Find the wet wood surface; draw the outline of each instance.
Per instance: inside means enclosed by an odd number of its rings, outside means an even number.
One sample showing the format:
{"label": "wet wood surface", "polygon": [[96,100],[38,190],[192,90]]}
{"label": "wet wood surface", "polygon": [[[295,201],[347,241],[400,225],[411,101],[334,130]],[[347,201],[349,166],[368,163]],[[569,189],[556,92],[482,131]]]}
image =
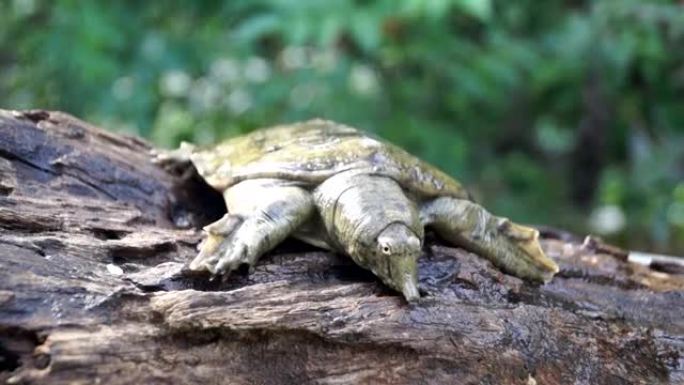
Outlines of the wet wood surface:
{"label": "wet wood surface", "polygon": [[346,258],[289,241],[262,259],[253,272],[210,281],[206,276],[188,274],[183,267],[195,254],[201,234],[198,228],[221,216],[225,209],[219,196],[197,178],[183,179],[150,163],[150,145],[136,138],[109,133],[62,113],[41,111],[0,111],[0,383],[59,384],[620,384],[684,384],[684,276],[651,270],[626,261],[621,251],[596,242],[546,238],[543,243],[548,253],[562,268],[551,283],[538,287],[502,273],[475,255],[430,238],[420,263],[420,283],[423,297],[417,304],[408,304]]}

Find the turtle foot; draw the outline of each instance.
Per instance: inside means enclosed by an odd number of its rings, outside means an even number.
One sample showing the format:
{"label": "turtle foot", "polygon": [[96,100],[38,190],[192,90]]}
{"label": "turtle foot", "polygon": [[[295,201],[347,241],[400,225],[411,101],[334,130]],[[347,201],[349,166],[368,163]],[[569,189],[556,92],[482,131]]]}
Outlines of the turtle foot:
{"label": "turtle foot", "polygon": [[190,270],[199,271],[207,271],[214,275],[220,275],[237,269],[244,264],[253,265],[256,259],[248,253],[249,249],[243,240],[239,237],[239,233],[238,229],[244,225],[245,220],[241,216],[229,214],[227,214],[218,221],[211,224],[205,228],[206,238],[200,246],[199,254],[195,258],[189,265]]}

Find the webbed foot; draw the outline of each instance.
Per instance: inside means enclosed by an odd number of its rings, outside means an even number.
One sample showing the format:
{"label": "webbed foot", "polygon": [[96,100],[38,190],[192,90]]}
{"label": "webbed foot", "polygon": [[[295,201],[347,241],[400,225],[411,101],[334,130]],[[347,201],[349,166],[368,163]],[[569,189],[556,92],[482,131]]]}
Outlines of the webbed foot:
{"label": "webbed foot", "polygon": [[237,269],[241,264],[250,263],[245,256],[246,249],[235,237],[236,229],[242,225],[244,218],[236,215],[226,214],[219,220],[205,227],[204,230],[206,236],[201,244],[199,253],[189,265],[190,270],[200,271],[205,270],[215,275],[227,271]]}
{"label": "webbed foot", "polygon": [[487,258],[500,268],[507,272],[522,278],[535,281],[548,282],[559,269],[556,263],[545,255],[538,240],[539,232],[535,229],[514,223],[506,218],[494,216],[479,205],[470,201],[446,197],[441,197],[425,204],[421,210],[421,220],[425,225],[433,227],[441,237],[454,244],[466,248]]}
{"label": "webbed foot", "polygon": [[232,187],[224,194],[230,213],[219,220],[205,227],[206,238],[201,245],[199,255],[190,263],[189,268],[196,271],[207,271],[215,275],[226,273],[237,269],[242,265],[254,266],[259,257],[280,243],[305,221],[310,217],[313,207],[309,193],[301,188],[289,185],[279,185],[280,181],[268,180],[248,180]]}

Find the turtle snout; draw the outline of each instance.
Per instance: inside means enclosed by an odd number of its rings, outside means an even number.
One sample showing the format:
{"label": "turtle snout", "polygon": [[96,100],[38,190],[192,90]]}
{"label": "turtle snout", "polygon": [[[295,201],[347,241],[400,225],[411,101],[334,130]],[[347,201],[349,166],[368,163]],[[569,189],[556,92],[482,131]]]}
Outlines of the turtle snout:
{"label": "turtle snout", "polygon": [[410,253],[412,254],[396,255],[389,257],[387,262],[389,275],[386,280],[382,280],[389,286],[402,293],[408,302],[419,299],[417,272],[417,259],[419,254]]}
{"label": "turtle snout", "polygon": [[378,268],[373,269],[385,284],[402,293],[409,302],[419,298],[417,275],[417,260],[421,252],[421,240],[406,226],[402,224],[392,224],[380,233],[377,239],[378,252],[376,254],[376,263]]}

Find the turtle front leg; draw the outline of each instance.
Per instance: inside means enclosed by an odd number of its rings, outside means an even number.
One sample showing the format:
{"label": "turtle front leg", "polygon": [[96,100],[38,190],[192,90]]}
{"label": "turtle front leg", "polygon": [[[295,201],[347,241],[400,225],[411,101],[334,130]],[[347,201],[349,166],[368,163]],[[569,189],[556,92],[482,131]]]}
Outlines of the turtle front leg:
{"label": "turtle front leg", "polygon": [[494,216],[479,205],[470,201],[446,197],[441,197],[424,204],[421,209],[421,220],[424,225],[432,227],[440,236],[449,242],[477,253],[487,258],[503,270],[524,279],[536,281],[548,282],[558,270],[557,264],[543,253],[538,240],[539,232],[535,229],[514,223],[506,218]]}
{"label": "turtle front leg", "polygon": [[314,208],[310,194],[305,190],[282,181],[268,179],[247,180],[230,188],[224,194],[229,213],[219,220],[205,227],[206,237],[196,258],[190,263],[189,268],[196,271],[206,270],[214,274],[229,272],[244,264],[253,266],[259,257],[276,246],[309,218]]}

